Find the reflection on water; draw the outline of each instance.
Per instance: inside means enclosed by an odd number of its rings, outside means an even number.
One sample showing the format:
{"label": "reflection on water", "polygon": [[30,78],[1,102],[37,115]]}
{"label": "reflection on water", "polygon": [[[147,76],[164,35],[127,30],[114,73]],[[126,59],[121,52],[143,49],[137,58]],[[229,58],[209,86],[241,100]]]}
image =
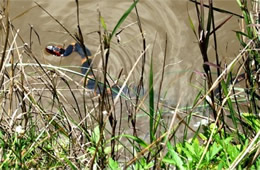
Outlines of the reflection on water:
{"label": "reflection on water", "polygon": [[[163,87],[164,90],[162,94],[166,94],[166,101],[170,104],[175,104],[181,96],[185,105],[193,96],[195,89],[190,86],[189,79],[192,71],[202,69],[201,58],[194,34],[192,32],[188,22],[187,10],[195,20],[195,13],[193,5],[184,0],[177,1],[167,0],[162,1],[156,0],[150,1],[141,1],[138,5],[139,13],[145,34],[147,44],[152,45],[148,51],[146,72],[149,71],[150,58],[153,57],[155,81],[155,87],[158,88],[162,68],[165,45],[166,33],[168,42],[167,47],[167,66],[165,72],[165,77]],[[52,56],[45,55],[42,51],[45,45],[52,43],[64,44],[65,46],[74,41],[60,26],[38,7],[35,7],[20,17],[13,21],[15,27],[20,29],[25,41],[29,42],[29,24],[34,26],[34,28],[39,33],[41,40],[40,46],[36,36],[33,39],[33,47],[38,53],[39,60],[46,63],[50,63],[54,65],[80,65],[80,60],[75,55],[61,60]],[[100,1],[80,0],[80,22],[86,44],[93,53],[98,52],[99,44],[99,38],[97,33],[90,33],[98,30],[99,26],[97,9],[99,9],[106,22],[109,30],[111,31],[123,13],[130,5],[133,2],[128,0],[117,1],[105,0]],[[133,24],[127,28],[120,34],[121,40],[119,44],[114,37],[112,45],[109,69],[110,73],[116,77],[120,70],[124,68],[124,74],[127,74],[134,64],[142,49],[142,41],[138,26],[131,23],[136,23],[136,13],[133,11],[123,24],[122,27]],[[76,12],[75,0],[69,0],[65,1],[61,0],[54,1],[50,0],[36,0],[66,27],[73,34],[77,31]],[[233,52],[235,40],[235,34],[231,31],[237,29],[237,18],[233,17],[222,29],[226,30],[218,33],[220,56],[226,58],[234,56]],[[14,17],[22,13],[35,5],[32,0],[26,1],[11,1],[11,16]],[[235,2],[217,1],[215,5],[236,12],[238,8]],[[137,84],[141,68],[140,64],[135,71],[129,83]],[[228,15],[216,13],[216,25],[225,19]],[[96,67],[100,67],[100,58],[97,54]],[[148,80],[148,73],[144,79]],[[214,50],[212,45],[210,51]]]}

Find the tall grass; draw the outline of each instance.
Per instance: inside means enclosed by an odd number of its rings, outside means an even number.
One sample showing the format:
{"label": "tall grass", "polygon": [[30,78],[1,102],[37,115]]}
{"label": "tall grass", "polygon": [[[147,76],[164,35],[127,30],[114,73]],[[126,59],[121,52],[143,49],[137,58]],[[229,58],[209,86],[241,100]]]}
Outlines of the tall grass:
{"label": "tall grass", "polygon": [[[248,127],[242,117],[248,114],[252,115],[256,121],[259,121],[259,104],[256,104],[255,96],[258,96],[259,92],[259,77],[253,76],[255,71],[259,70],[259,54],[254,52],[256,48],[255,45],[258,44],[257,28],[250,25],[255,22],[254,18],[250,16],[250,13],[247,6],[247,1],[237,1],[241,9],[243,16],[243,20],[246,28],[246,32],[238,31],[236,32],[243,49],[237,57],[223,70],[221,70],[220,59],[218,53],[218,49],[216,35],[217,31],[230,17],[223,21],[219,26],[215,26],[213,5],[213,1],[209,0],[208,3],[208,15],[206,20],[205,17],[205,13],[203,1],[198,2],[194,2],[198,18],[198,32],[196,32],[194,25],[190,17],[190,22],[198,41],[204,63],[203,66],[206,76],[206,80],[208,83],[206,88],[205,95],[202,99],[207,99],[206,100],[211,108],[215,122],[213,128],[201,157],[196,167],[200,168],[206,155],[209,150],[209,146],[214,142],[215,130],[219,133],[220,138],[224,140],[231,134],[235,133],[236,135],[233,140],[239,145],[243,146],[247,146],[248,140],[246,139],[250,136],[255,139],[258,139],[257,131],[247,129]],[[246,85],[244,96],[247,100],[243,103],[237,101],[238,95],[234,89],[239,81],[237,81],[238,77],[244,77],[244,81]],[[213,38],[215,53],[215,62],[209,61],[208,52],[209,40],[213,34]],[[213,84],[211,67],[216,67],[218,77]],[[228,165],[233,168],[236,160],[233,159]],[[245,103],[248,107],[248,112],[244,112],[243,107]],[[216,98],[213,89],[218,88]],[[236,65],[240,65],[238,71],[235,70]],[[227,118],[231,118],[232,123],[227,122]],[[245,73],[240,73],[243,67]],[[253,81],[250,77],[256,77]],[[240,148],[241,153],[244,149]],[[242,65],[239,64],[242,59]],[[232,125],[234,129],[229,128]],[[255,155],[260,154],[256,152]],[[249,52],[247,51],[252,51],[253,53]],[[241,129],[243,129],[242,134]],[[201,102],[202,100],[197,101]]]}
{"label": "tall grass", "polygon": [[[0,62],[0,102],[2,110],[0,114],[0,169],[7,169],[106,169],[245,169],[256,169],[260,167],[259,150],[260,123],[259,118],[259,37],[258,28],[259,24],[258,11],[258,1],[252,2],[255,11],[249,10],[247,1],[237,0],[242,16],[213,6],[213,1],[191,1],[195,6],[197,17],[196,23],[189,15],[191,28],[196,37],[203,61],[202,65],[205,77],[205,84],[195,98],[192,106],[181,107],[179,101],[174,109],[159,100],[162,94],[168,40],[166,35],[163,63],[159,89],[154,87],[153,51],[150,57],[147,52],[150,48],[143,32],[141,13],[139,15],[138,6],[139,2],[134,0],[110,32],[109,26],[99,10],[99,27],[98,34],[100,42],[100,53],[102,61],[102,83],[104,87],[100,95],[94,95],[92,91],[85,88],[89,77],[66,68],[42,64],[38,59],[38,54],[34,52],[32,40],[25,42],[9,18],[9,0],[2,3],[4,17],[1,21],[1,36],[5,38],[2,44],[2,56]],[[138,27],[142,36],[142,51],[124,80],[120,79],[121,71],[118,80],[110,80],[108,65],[111,53],[110,48],[115,35],[121,34],[122,30],[118,31],[129,15],[135,12],[137,19]],[[237,56],[229,63],[223,63],[218,52],[219,46],[216,35],[231,17],[238,17],[245,25],[240,31],[235,31],[242,50],[237,52]],[[84,34],[81,29],[80,22],[80,2],[76,0],[75,5],[77,9],[77,34],[72,33],[48,11],[38,3],[35,4],[46,13],[76,41],[84,46]],[[140,79],[136,88],[126,84],[139,63],[142,67]],[[110,81],[120,83],[119,89],[116,96],[110,95],[107,89],[111,87]],[[215,23],[215,12],[225,13],[226,17],[221,23]],[[141,133],[142,127],[138,123],[142,119],[146,119],[148,134]],[[150,59],[149,76],[144,75],[146,58]],[[39,42],[41,37],[36,30],[31,28],[30,38],[35,33]],[[215,52],[214,56],[209,56],[209,45],[214,45]],[[84,78],[84,83],[79,83],[74,79],[75,75]],[[147,76],[149,80],[148,89],[144,89],[144,80]],[[191,125],[192,119],[202,119],[195,125]],[[171,118],[169,122],[165,119],[167,111]],[[124,94],[124,86],[129,90],[128,94]],[[182,134],[182,140],[178,139],[176,134]],[[25,63],[23,58],[27,58],[29,62]],[[217,71],[217,77],[213,75]]]}

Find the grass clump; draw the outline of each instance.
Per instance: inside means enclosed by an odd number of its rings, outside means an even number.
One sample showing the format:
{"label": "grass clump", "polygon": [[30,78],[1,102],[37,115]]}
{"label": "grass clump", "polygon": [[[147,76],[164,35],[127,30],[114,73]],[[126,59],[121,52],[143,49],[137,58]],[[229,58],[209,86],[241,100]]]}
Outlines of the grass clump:
{"label": "grass clump", "polygon": [[[105,88],[99,95],[93,97],[91,92],[85,88],[89,74],[83,75],[69,69],[43,64],[39,62],[32,47],[33,42],[25,42],[9,19],[8,1],[3,1],[3,18],[1,23],[2,47],[2,57],[0,61],[0,102],[2,110],[0,114],[0,169],[58,168],[65,169],[217,169],[256,169],[260,166],[259,149],[260,122],[259,117],[259,46],[258,19],[249,10],[247,1],[236,0],[242,11],[242,16],[220,9],[213,7],[213,2],[209,0],[207,4],[203,1],[190,1],[194,3],[197,14],[197,30],[193,21],[189,16],[191,27],[196,37],[203,60],[203,72],[205,84],[200,90],[194,101],[192,106],[181,108],[179,101],[174,109],[160,101],[167,53],[167,35],[165,41],[164,60],[159,89],[155,90],[152,55],[151,57],[148,88],[144,85],[146,57],[151,45],[147,45],[138,11],[138,1],[134,1],[122,16],[110,34],[106,21],[99,11],[99,27],[98,34],[100,42],[100,53],[102,61],[102,83]],[[142,36],[142,51],[124,81],[120,79],[121,72],[116,81],[110,79],[108,68],[111,44],[115,36],[120,34],[123,30],[118,31],[120,27],[129,14],[135,12],[137,19],[137,24]],[[241,18],[244,23],[244,28],[235,32],[242,49],[230,63],[222,63],[218,52],[217,33],[221,28],[232,16]],[[36,5],[41,8],[65,30],[79,44],[84,45],[84,38],[81,30],[79,16],[79,2],[76,0],[78,30],[75,35],[71,33],[45,9],[40,4]],[[126,86],[129,79],[138,64],[142,64],[140,78],[137,87]],[[111,81],[122,83],[116,96],[110,95],[106,89],[111,87]],[[226,13],[227,17],[220,24],[215,25],[214,12]],[[146,119],[148,136],[140,131],[143,126],[137,124],[141,119]],[[215,52],[214,61],[207,50],[211,42],[214,46]],[[72,78],[76,76],[83,76],[84,81],[83,85]],[[196,125],[192,125],[193,119],[198,118],[202,119]],[[165,118],[166,112],[170,113],[171,118],[169,123]],[[40,36],[35,29],[30,31],[38,37],[40,44]],[[131,91],[126,94],[123,90],[125,86]],[[182,134],[182,140],[178,139],[176,134]],[[251,4],[255,7],[259,5],[257,1]],[[24,63],[24,57],[30,62]],[[197,125],[197,129],[192,128]]]}

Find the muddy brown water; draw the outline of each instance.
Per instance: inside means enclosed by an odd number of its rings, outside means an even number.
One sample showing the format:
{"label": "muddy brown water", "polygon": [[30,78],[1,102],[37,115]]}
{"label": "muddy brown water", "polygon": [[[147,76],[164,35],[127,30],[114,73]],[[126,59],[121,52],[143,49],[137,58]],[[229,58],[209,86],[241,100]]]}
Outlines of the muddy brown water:
{"label": "muddy brown water", "polygon": [[[194,5],[186,0],[141,0],[138,4],[138,9],[146,39],[147,45],[151,45],[147,53],[147,58],[145,80],[147,86],[150,61],[152,55],[154,66],[154,75],[155,91],[158,92],[158,90],[162,69],[166,35],[168,40],[167,49],[167,56],[164,82],[163,87],[162,97],[167,104],[174,106],[181,99],[182,105],[190,104],[196,94],[197,90],[191,84],[189,80],[193,70],[202,71],[202,61],[198,46],[196,39],[190,27],[188,20],[188,11],[195,22],[196,18]],[[41,45],[34,34],[33,40],[33,48],[37,53],[37,57],[42,63],[55,65],[68,66],[80,66],[80,57],[75,55],[62,59],[47,55],[43,51],[44,47],[49,44],[64,44],[65,46],[74,41],[59,25],[37,6],[32,0],[11,0],[11,19],[31,8],[27,13],[12,21],[16,28],[20,29],[20,33],[27,43],[29,40],[29,25],[33,25],[40,37]],[[121,16],[131,4],[132,0],[79,0],[80,6],[80,24],[82,29],[86,44],[93,54],[97,53],[99,48],[99,38],[97,33],[91,33],[99,29],[98,14],[97,9],[99,9],[107,25],[109,31],[111,31]],[[116,77],[120,70],[124,69],[124,76],[130,71],[142,49],[142,39],[137,24],[134,24],[124,30],[120,35],[121,39],[120,43],[113,39],[109,64],[109,71],[112,76]],[[35,0],[40,4],[64,25],[68,30],[74,34],[77,30],[76,5],[74,0]],[[219,47],[219,55],[228,62],[235,56],[238,48],[238,42],[233,31],[239,29],[238,24],[238,18],[233,17],[230,21],[217,32],[218,43]],[[239,14],[239,8],[235,1],[228,1],[216,0],[214,6],[225,9]],[[141,62],[134,71],[129,83],[137,84],[140,74]],[[136,22],[136,13],[133,11],[122,25],[121,28]],[[230,15],[215,12],[216,24],[217,25]],[[101,65],[99,54],[97,54],[95,67],[100,69]],[[201,79],[197,74],[191,83],[195,83]],[[214,57],[213,44],[209,50],[213,59]],[[78,68],[73,70],[79,71]]]}

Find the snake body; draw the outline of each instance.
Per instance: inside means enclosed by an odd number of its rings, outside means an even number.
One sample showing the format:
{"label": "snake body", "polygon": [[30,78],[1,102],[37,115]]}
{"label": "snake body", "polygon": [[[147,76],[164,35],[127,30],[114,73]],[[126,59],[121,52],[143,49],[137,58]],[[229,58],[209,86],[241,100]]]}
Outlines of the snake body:
{"label": "snake body", "polygon": [[[94,91],[95,93],[99,93],[103,91],[104,87],[105,86],[101,83],[95,80],[93,74],[91,67],[92,65],[92,61],[91,57],[92,55],[89,49],[84,45],[84,47],[83,47],[78,43],[72,43],[65,49],[61,47],[57,46],[47,46],[45,49],[47,52],[55,56],[61,57],[65,57],[70,56],[71,53],[74,52],[78,53],[81,57],[81,72],[84,76],[87,72],[89,77],[86,85],[87,88]],[[120,88],[119,86],[115,85],[116,86],[112,86],[111,89],[108,89],[112,94],[114,96],[116,95]],[[129,92],[129,88],[127,87],[126,86],[123,90],[123,91],[125,94]]]}

